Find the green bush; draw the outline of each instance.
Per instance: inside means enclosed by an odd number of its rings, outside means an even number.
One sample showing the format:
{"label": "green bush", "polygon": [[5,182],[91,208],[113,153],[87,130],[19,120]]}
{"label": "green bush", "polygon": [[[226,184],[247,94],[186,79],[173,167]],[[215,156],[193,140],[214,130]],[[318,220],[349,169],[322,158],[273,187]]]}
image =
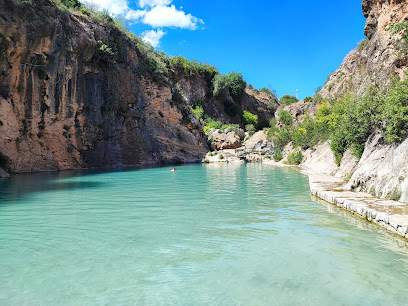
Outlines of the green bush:
{"label": "green bush", "polygon": [[298,99],[294,96],[289,95],[285,95],[281,97],[279,101],[280,101],[281,104],[288,105],[298,102]]}
{"label": "green bush", "polygon": [[243,120],[245,125],[250,125],[257,126],[258,124],[258,116],[249,112],[249,111],[244,110],[243,113]]}
{"label": "green bush", "polygon": [[194,108],[199,107],[204,108],[205,104],[205,102],[203,100],[199,99],[194,99],[192,102],[192,107]]}
{"label": "green bush", "polygon": [[242,94],[244,91],[246,87],[246,83],[243,78],[242,74],[234,72],[227,74],[230,84],[230,93],[233,98],[239,98]]}
{"label": "green bush", "polygon": [[230,94],[229,91],[229,79],[227,75],[223,75],[219,74],[215,76],[213,80],[213,88],[214,86],[213,95],[216,96],[221,96],[219,95],[227,96]]}
{"label": "green bush", "polygon": [[226,75],[221,75],[219,74],[215,76],[213,80],[213,84],[214,88],[213,93],[214,96],[218,96],[222,95],[226,96],[230,95],[235,99],[240,97],[244,91],[246,87],[246,83],[243,79],[242,74],[237,73],[233,72]]}
{"label": "green bush", "polygon": [[292,141],[292,133],[291,128],[285,127],[283,128],[278,129],[271,135],[270,139],[275,146],[281,149],[283,149],[288,143]]}
{"label": "green bush", "polygon": [[207,134],[211,128],[216,129],[221,129],[223,124],[221,121],[216,121],[214,120],[210,117],[206,115],[206,117],[204,121],[204,132]]}
{"label": "green bush", "polygon": [[276,96],[275,92],[267,88],[263,88],[258,91],[261,92],[268,94],[272,96]]}
{"label": "green bush", "polygon": [[391,35],[394,35],[402,31],[403,31],[403,35],[402,38],[406,41],[408,41],[408,21],[406,20],[401,23],[397,24],[391,24],[387,27],[384,29],[387,31],[391,31]]}
{"label": "green bush", "polygon": [[252,124],[247,124],[245,127],[245,129],[249,134],[251,137],[256,131],[255,126]]}
{"label": "green bush", "polygon": [[289,126],[293,124],[293,119],[291,115],[288,111],[284,110],[282,110],[279,114],[279,121],[286,126]]}
{"label": "green bush", "polygon": [[265,128],[269,128],[270,126],[270,120],[266,118],[262,118],[258,120],[258,122],[257,127],[256,125],[257,130],[261,130]]}
{"label": "green bush", "polygon": [[174,87],[172,91],[172,101],[176,103],[178,105],[184,102],[184,93],[180,85],[177,83]]}
{"label": "green bush", "polygon": [[288,156],[287,161],[287,163],[293,165],[298,165],[302,162],[303,158],[303,156],[301,152],[299,151],[294,151]]}
{"label": "green bush", "polygon": [[306,97],[304,100],[304,102],[308,103],[313,102],[313,98],[311,97]]}
{"label": "green bush", "polygon": [[283,158],[282,151],[280,149],[276,149],[273,157],[274,161],[277,162],[281,161]]}
{"label": "green bush", "polygon": [[190,61],[182,56],[174,57],[167,58],[169,68],[177,74],[181,74],[187,77],[194,77],[199,76],[203,74],[208,74],[211,78],[218,73],[217,69],[213,66],[209,65],[206,63],[199,62],[194,60]]}
{"label": "green bush", "polygon": [[196,118],[201,119],[204,113],[204,111],[202,107],[198,106],[194,108],[193,106],[191,109],[192,112]]}
{"label": "green bush", "polygon": [[324,141],[328,139],[327,132],[327,127],[325,124],[316,122],[312,117],[306,117],[303,122],[297,125],[293,130],[292,139],[295,147],[301,147],[302,149],[306,149],[311,148],[317,145],[320,141]]}
{"label": "green bush", "polygon": [[408,127],[408,81],[407,80],[400,82],[394,81],[391,87],[381,100],[382,104],[378,107],[380,111],[378,122],[374,122],[381,127],[384,132],[386,142],[390,144],[393,143],[399,143],[407,137]]}

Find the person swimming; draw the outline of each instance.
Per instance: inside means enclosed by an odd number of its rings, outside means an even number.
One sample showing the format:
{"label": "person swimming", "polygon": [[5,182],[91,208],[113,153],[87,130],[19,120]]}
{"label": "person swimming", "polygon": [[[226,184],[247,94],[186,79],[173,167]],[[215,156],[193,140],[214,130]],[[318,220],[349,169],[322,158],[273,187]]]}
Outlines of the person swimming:
{"label": "person swimming", "polygon": [[175,167],[172,168],[174,169],[170,170],[173,172],[177,171]]}

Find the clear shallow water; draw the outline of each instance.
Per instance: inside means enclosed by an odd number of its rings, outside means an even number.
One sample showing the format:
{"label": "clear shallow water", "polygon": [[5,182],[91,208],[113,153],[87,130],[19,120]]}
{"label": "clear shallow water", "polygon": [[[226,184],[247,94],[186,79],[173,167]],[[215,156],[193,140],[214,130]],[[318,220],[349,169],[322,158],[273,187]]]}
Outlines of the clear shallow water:
{"label": "clear shallow water", "polygon": [[115,304],[170,305],[271,305],[296,304],[317,305],[372,304],[407,305],[408,247],[404,241],[329,205],[315,202],[310,199],[307,178],[291,169],[269,167],[256,164],[240,165],[195,165],[178,167],[180,171],[171,174],[170,167],[109,172],[105,171],[70,172],[49,174],[21,175],[0,182],[0,305]]}

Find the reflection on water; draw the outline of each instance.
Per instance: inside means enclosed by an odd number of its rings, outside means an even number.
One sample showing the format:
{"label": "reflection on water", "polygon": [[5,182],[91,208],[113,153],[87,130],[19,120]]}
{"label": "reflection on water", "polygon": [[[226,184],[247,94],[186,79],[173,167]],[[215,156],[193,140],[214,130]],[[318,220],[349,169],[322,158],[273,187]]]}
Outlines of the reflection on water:
{"label": "reflection on water", "polygon": [[380,304],[405,305],[405,285],[408,280],[408,250],[406,242],[331,205],[314,202],[310,198],[307,178],[290,168],[277,168],[255,164],[215,164],[182,166],[173,174],[168,167],[120,171],[85,171],[23,175],[0,181],[0,304],[137,304],[160,305],[237,305],[305,304],[309,305]]}

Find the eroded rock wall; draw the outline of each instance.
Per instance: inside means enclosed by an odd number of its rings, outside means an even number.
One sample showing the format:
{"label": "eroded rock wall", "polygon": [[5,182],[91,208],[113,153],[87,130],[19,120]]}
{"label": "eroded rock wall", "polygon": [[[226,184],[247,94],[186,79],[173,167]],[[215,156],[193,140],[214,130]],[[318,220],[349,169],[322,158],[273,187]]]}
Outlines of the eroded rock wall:
{"label": "eroded rock wall", "polygon": [[[200,161],[208,150],[207,141],[200,123],[191,113],[190,106],[194,99],[204,100],[211,106],[213,114],[220,114],[228,121],[234,122],[234,118],[230,118],[224,113],[223,101],[210,97],[211,86],[206,75],[191,77],[169,73],[161,78],[146,69],[147,64],[136,42],[118,30],[109,20],[101,23],[80,13],[62,12],[52,1],[40,0],[30,2],[17,0],[0,0],[0,156],[1,166],[12,172],[37,171],[97,167],[115,167],[135,165]],[[183,90],[183,101],[174,101],[174,86],[178,83]],[[105,47],[111,48],[112,55]]]}
{"label": "eroded rock wall", "polygon": [[404,0],[365,0],[362,2],[363,14],[367,19],[364,30],[364,33],[367,38],[357,49],[350,52],[346,57],[344,61],[338,69],[330,75],[326,83],[320,93],[323,97],[331,99],[340,97],[348,93],[359,94],[364,94],[369,86],[373,85],[382,90],[388,87],[393,77],[397,76],[401,79],[405,77],[404,72],[408,66],[408,55],[407,48],[405,48],[401,33],[392,36],[390,31],[384,30],[391,24],[396,24],[408,19],[408,1]]}

